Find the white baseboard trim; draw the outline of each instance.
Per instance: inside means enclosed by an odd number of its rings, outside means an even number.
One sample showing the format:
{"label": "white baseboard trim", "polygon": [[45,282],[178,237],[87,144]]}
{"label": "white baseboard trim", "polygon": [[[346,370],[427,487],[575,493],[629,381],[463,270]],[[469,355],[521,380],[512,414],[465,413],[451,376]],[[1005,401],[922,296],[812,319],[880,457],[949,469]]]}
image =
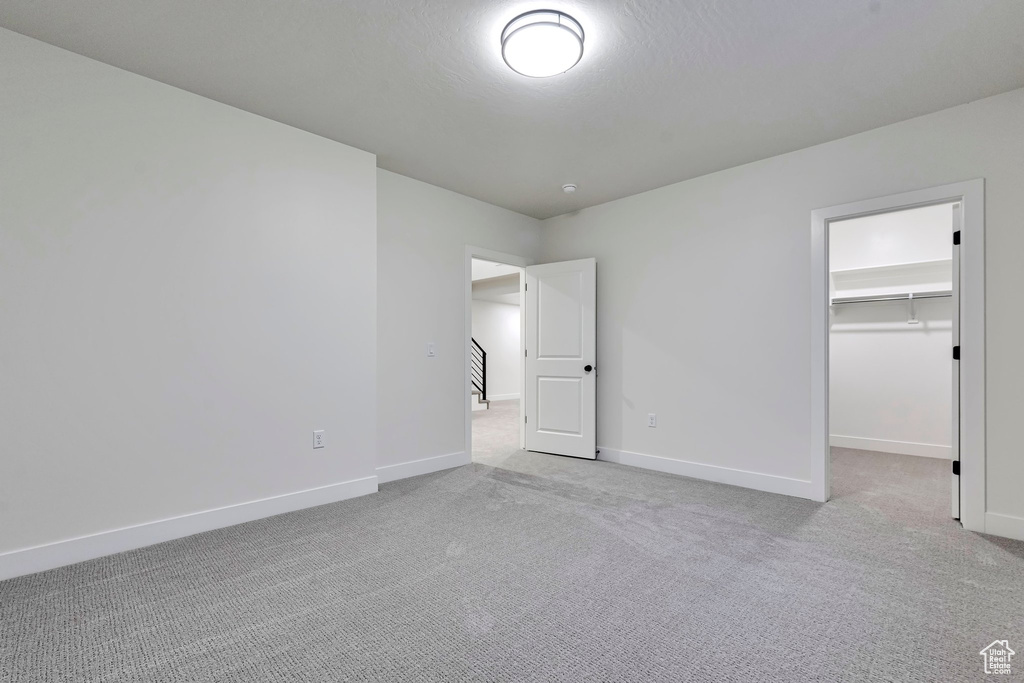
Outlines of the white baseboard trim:
{"label": "white baseboard trim", "polygon": [[520,393],[515,393],[513,394],[499,394],[489,395],[488,399],[492,401],[515,400],[520,399]]}
{"label": "white baseboard trim", "polygon": [[377,468],[376,472],[378,479],[381,484],[461,466],[471,463],[471,456],[463,451],[436,456]]}
{"label": "white baseboard trim", "polygon": [[952,450],[950,446],[931,444],[876,439],[838,435],[830,435],[830,446],[889,453],[948,459],[952,459]]}
{"label": "white baseboard trim", "polygon": [[376,475],[363,478],[184,515],[79,537],[38,546],[15,550],[0,554],[0,580],[17,577],[147,546],[203,532],[235,525],[279,514],[354,498],[376,492],[379,486]]}
{"label": "white baseboard trim", "polygon": [[718,466],[612,449],[599,446],[598,460],[605,461],[720,483],[733,485],[768,492],[815,500],[815,493],[811,481],[790,478]]}
{"label": "white baseboard trim", "polygon": [[1024,541],[1024,518],[996,513],[987,512],[985,516],[985,526],[984,533]]}

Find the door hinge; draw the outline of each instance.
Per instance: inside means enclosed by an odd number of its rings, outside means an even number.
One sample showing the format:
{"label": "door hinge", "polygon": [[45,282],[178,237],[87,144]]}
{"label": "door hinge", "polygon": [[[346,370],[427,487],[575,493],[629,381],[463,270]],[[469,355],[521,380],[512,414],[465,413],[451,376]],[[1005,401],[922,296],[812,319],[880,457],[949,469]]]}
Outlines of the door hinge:
{"label": "door hinge", "polygon": [[960,460],[952,460],[952,473],[956,476],[960,476]]}
{"label": "door hinge", "polygon": [[524,349],[524,357],[528,357],[528,350]]}
{"label": "door hinge", "polygon": [[961,346],[957,345],[953,347],[953,359],[956,360],[960,360],[960,347]]}
{"label": "door hinge", "polygon": [[524,416],[524,423],[528,423],[528,416]]}
{"label": "door hinge", "polygon": [[528,283],[524,283],[524,291],[528,291]]}
{"label": "door hinge", "polygon": [[956,245],[960,245],[961,243],[961,232],[958,230],[953,232],[953,244]]}

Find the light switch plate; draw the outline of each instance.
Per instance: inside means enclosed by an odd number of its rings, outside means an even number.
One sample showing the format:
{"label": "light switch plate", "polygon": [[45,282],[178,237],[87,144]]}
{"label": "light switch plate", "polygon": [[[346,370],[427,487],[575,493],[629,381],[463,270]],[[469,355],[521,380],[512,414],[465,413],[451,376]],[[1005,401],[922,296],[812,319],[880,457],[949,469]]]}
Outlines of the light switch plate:
{"label": "light switch plate", "polygon": [[435,343],[429,342],[426,346],[426,355],[431,358],[436,357],[436,352]]}

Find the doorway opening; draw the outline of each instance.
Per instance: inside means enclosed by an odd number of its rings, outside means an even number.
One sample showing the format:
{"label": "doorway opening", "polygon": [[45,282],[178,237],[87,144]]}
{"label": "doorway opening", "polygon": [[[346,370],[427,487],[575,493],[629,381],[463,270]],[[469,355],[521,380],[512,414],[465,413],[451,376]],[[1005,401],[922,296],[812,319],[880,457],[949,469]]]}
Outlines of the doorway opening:
{"label": "doorway opening", "polygon": [[953,243],[960,224],[960,202],[942,203],[832,221],[828,226],[829,318],[829,437],[833,496],[898,498],[917,513],[945,519],[952,500],[952,517],[959,518],[959,481],[950,471],[958,444],[953,415],[959,415],[958,368],[951,349],[958,343],[956,332],[959,302],[957,250]]}
{"label": "doorway opening", "polygon": [[470,375],[469,379],[472,461],[494,465],[520,449],[521,443],[520,403],[522,396],[522,338],[523,320],[521,303],[523,268],[505,263],[481,258],[471,258],[471,334],[469,352]]}
{"label": "doorway opening", "polygon": [[811,477],[823,502],[836,494],[864,493],[866,507],[872,507],[871,499],[915,503],[920,518],[959,519],[965,528],[983,532],[985,523],[984,350],[984,181],[976,180],[817,210],[812,213],[812,442],[815,452]]}
{"label": "doorway opening", "polygon": [[[467,245],[465,253],[465,450],[471,460],[496,465],[523,451],[596,460],[596,259],[590,258],[534,265],[528,259]],[[517,314],[519,329],[518,341],[514,329]],[[516,360],[510,358],[510,349],[516,349]]]}

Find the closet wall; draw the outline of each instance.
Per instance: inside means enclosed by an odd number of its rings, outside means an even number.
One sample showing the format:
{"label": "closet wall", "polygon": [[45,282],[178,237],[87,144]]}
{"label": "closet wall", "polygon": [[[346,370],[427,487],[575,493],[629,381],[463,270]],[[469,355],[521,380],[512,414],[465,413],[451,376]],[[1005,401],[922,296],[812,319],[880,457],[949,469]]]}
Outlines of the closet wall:
{"label": "closet wall", "polygon": [[[952,298],[920,300],[913,305],[917,323],[909,323],[910,307],[906,302],[852,304],[832,306],[830,333],[830,427],[832,445],[895,453],[949,458],[951,433]],[[879,294],[947,290],[951,288],[952,206],[947,204],[833,223],[830,229],[830,266],[833,296],[848,297]]]}

